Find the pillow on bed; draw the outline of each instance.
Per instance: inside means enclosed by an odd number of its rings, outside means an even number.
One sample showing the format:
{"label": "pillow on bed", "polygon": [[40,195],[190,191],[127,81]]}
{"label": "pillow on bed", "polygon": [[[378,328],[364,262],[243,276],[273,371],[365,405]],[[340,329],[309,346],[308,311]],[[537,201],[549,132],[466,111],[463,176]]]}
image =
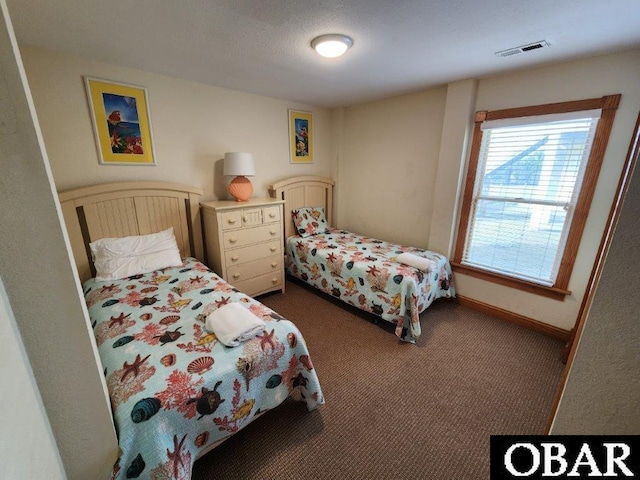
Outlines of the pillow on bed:
{"label": "pillow on bed", "polygon": [[324,207],[303,207],[303,208],[292,210],[292,215],[296,231],[301,237],[305,237],[330,232],[328,223],[325,216]]}
{"label": "pillow on bed", "polygon": [[106,281],[120,279],[139,274],[147,273],[164,268],[182,265],[182,261],[172,227],[166,230],[153,234],[115,238],[105,238],[89,243],[96,272],[96,281]]}

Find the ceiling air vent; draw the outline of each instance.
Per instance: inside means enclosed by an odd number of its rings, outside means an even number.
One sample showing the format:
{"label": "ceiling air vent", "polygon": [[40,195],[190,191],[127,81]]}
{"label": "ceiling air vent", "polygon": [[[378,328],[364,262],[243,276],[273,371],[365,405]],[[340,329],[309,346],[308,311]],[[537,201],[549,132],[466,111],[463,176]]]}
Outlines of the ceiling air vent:
{"label": "ceiling air vent", "polygon": [[547,47],[550,45],[546,40],[542,40],[537,42],[501,51],[495,53],[496,56],[502,57],[506,57],[522,53]]}

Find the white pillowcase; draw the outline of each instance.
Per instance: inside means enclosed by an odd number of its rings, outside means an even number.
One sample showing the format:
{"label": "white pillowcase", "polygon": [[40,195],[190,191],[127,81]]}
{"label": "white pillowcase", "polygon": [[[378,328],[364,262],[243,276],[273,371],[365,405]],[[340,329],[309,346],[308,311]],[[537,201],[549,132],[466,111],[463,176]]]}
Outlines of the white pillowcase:
{"label": "white pillowcase", "polygon": [[167,267],[178,266],[183,264],[173,231],[173,227],[154,234],[116,238],[105,238],[89,243],[96,272],[96,281],[107,281],[120,279],[139,274],[147,273]]}

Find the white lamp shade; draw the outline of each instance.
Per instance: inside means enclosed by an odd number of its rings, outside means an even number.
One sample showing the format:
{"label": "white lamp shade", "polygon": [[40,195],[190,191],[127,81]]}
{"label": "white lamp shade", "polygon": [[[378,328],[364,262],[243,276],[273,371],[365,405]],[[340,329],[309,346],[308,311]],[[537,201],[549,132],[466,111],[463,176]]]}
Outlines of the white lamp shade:
{"label": "white lamp shade", "polygon": [[228,176],[255,176],[255,169],[253,156],[251,153],[235,152],[227,152],[224,156],[224,162],[223,175]]}

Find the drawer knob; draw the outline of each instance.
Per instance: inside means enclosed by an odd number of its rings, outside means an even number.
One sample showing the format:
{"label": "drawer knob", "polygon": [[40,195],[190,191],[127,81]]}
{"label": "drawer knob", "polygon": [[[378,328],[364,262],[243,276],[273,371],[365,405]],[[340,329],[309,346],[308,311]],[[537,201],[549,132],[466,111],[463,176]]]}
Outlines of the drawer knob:
{"label": "drawer knob", "polygon": [[274,252],[278,249],[275,247],[270,247],[270,251],[272,252]]}
{"label": "drawer knob", "polygon": [[248,220],[249,219],[245,216],[242,217],[243,222],[247,222]]}
{"label": "drawer knob", "polygon": [[238,256],[234,256],[230,258],[232,259],[231,260],[235,262],[236,261],[240,258]]}
{"label": "drawer knob", "polygon": [[269,216],[271,218],[275,218],[276,216],[276,214],[272,213],[270,213]]}
{"label": "drawer knob", "polygon": [[236,223],[236,219],[234,218],[230,218],[229,220],[228,218],[228,223],[233,225],[234,224]]}
{"label": "drawer knob", "polygon": [[276,235],[277,232],[274,230],[270,230],[270,232],[269,232],[272,236]]}
{"label": "drawer knob", "polygon": [[231,243],[235,243],[237,242],[237,238],[235,237],[231,237],[230,239],[229,237],[229,242]]}
{"label": "drawer knob", "polygon": [[237,273],[233,275],[233,278],[236,279],[240,278],[240,274]]}
{"label": "drawer knob", "polygon": [[273,268],[277,267],[278,263],[277,265],[277,262],[272,262],[271,265]]}
{"label": "drawer knob", "polygon": [[278,283],[278,279],[277,278],[273,278],[272,280],[272,284],[274,284]]}

